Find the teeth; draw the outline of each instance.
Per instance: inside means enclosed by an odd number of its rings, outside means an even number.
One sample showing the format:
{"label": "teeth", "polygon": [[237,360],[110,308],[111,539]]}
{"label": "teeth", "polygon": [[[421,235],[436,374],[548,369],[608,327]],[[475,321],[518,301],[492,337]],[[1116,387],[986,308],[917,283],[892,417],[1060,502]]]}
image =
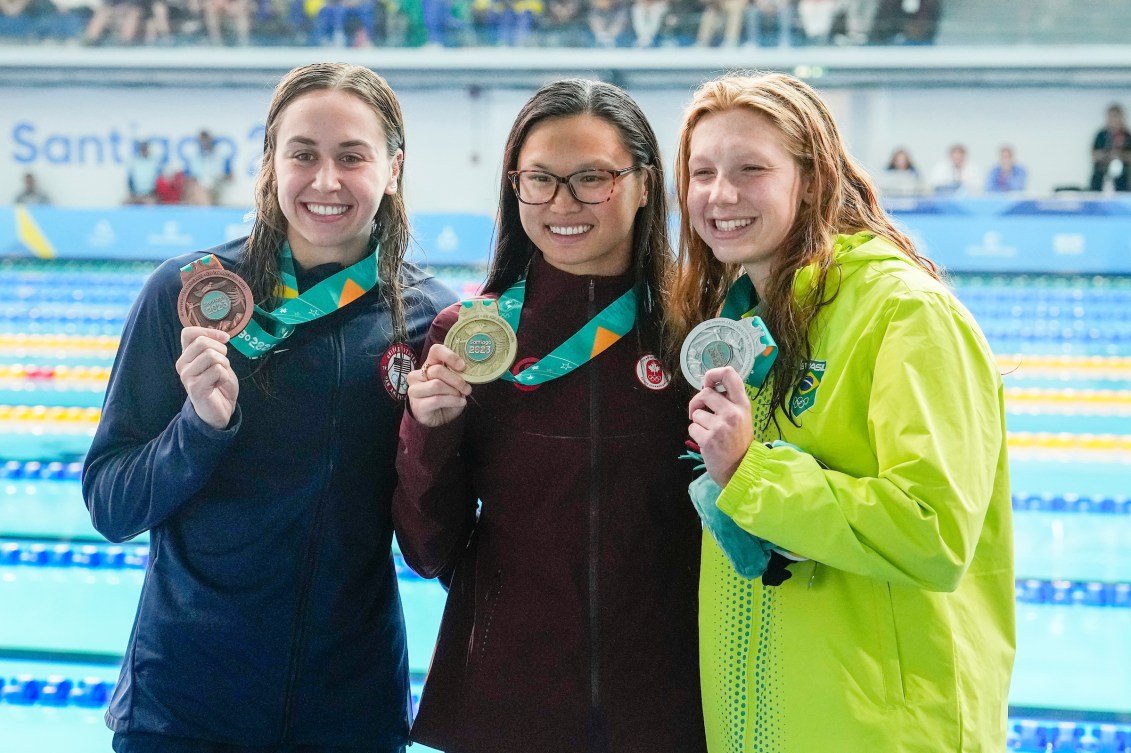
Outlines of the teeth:
{"label": "teeth", "polygon": [[347,211],[348,207],[340,205],[307,204],[306,206],[309,211],[315,214],[323,216],[334,216],[343,214]]}
{"label": "teeth", "polygon": [[724,220],[716,220],[715,223],[717,228],[721,231],[732,231],[746,226],[752,223],[752,218],[744,218],[746,219]]}
{"label": "teeth", "polygon": [[590,225],[581,225],[579,226],[549,226],[550,231],[555,234],[564,235],[578,235],[589,231],[593,227]]}

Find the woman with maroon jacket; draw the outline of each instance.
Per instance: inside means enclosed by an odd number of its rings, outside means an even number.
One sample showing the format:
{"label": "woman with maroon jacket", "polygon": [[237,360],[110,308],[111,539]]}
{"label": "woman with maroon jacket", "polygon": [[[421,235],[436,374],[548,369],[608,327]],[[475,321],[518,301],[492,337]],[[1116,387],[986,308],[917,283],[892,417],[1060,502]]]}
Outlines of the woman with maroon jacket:
{"label": "woman with maroon jacket", "polygon": [[[614,85],[569,79],[549,84],[531,98],[517,116],[506,145],[496,247],[483,301],[458,303],[439,314],[427,339],[424,368],[409,374],[410,409],[402,424],[394,521],[404,558],[421,575],[451,577],[447,606],[411,739],[450,753],[534,752],[539,753],[695,753],[705,749],[697,666],[696,601],[700,528],[686,491],[693,466],[679,459],[686,436],[684,397],[669,378],[671,360],[661,344],[665,315],[661,294],[671,269],[663,174],[655,135],[636,103]],[[479,351],[444,339],[484,309],[498,310],[517,330],[516,359],[497,381],[483,381]]]}

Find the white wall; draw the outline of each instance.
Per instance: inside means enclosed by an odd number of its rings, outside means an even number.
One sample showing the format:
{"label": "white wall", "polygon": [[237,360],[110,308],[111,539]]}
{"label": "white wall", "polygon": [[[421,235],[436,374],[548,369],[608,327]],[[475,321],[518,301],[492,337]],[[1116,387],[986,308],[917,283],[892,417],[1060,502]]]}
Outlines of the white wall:
{"label": "white wall", "polygon": [[[225,202],[238,207],[250,202],[254,170],[260,153],[262,121],[271,92],[264,89],[208,88],[0,88],[0,140],[0,203],[6,203],[20,190],[23,171],[33,170],[44,189],[59,206],[94,207],[118,205],[126,196],[125,163],[132,138],[156,136],[177,147],[203,128],[209,129],[234,151],[237,180],[227,188]],[[963,142],[972,158],[984,171],[994,162],[999,144],[1012,143],[1021,162],[1029,167],[1033,192],[1044,193],[1061,184],[1084,184],[1089,176],[1090,143],[1109,102],[1122,100],[1131,107],[1131,91],[1095,89],[874,89],[825,91],[853,153],[871,170],[881,170],[894,146],[905,145],[924,173],[943,157],[951,143]],[[408,135],[406,187],[412,211],[494,213],[502,149],[512,119],[531,90],[482,88],[474,97],[467,88],[404,91],[401,95]],[[682,109],[691,96],[687,89],[648,89],[633,92],[653,123],[668,161],[675,150]]]}

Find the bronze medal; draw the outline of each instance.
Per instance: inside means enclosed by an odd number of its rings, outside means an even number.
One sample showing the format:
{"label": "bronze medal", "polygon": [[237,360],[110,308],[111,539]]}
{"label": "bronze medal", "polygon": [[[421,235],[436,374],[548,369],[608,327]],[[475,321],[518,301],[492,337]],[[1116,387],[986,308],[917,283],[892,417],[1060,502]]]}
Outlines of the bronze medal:
{"label": "bronze medal", "polygon": [[210,254],[181,269],[182,287],[177,301],[178,317],[183,326],[197,326],[217,329],[234,336],[243,330],[251,319],[254,306],[253,294],[245,281],[233,272],[224,269],[217,258]]}

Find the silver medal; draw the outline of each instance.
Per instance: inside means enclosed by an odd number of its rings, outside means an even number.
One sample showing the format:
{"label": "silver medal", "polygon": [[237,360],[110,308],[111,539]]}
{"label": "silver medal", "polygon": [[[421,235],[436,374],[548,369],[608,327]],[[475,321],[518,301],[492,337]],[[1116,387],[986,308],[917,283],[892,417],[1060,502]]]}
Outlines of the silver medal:
{"label": "silver medal", "polygon": [[714,318],[701,323],[689,333],[682,346],[680,355],[681,369],[688,382],[697,389],[703,389],[703,377],[709,369],[730,365],[744,381],[749,376],[761,347],[748,320],[734,320],[726,318]]}

